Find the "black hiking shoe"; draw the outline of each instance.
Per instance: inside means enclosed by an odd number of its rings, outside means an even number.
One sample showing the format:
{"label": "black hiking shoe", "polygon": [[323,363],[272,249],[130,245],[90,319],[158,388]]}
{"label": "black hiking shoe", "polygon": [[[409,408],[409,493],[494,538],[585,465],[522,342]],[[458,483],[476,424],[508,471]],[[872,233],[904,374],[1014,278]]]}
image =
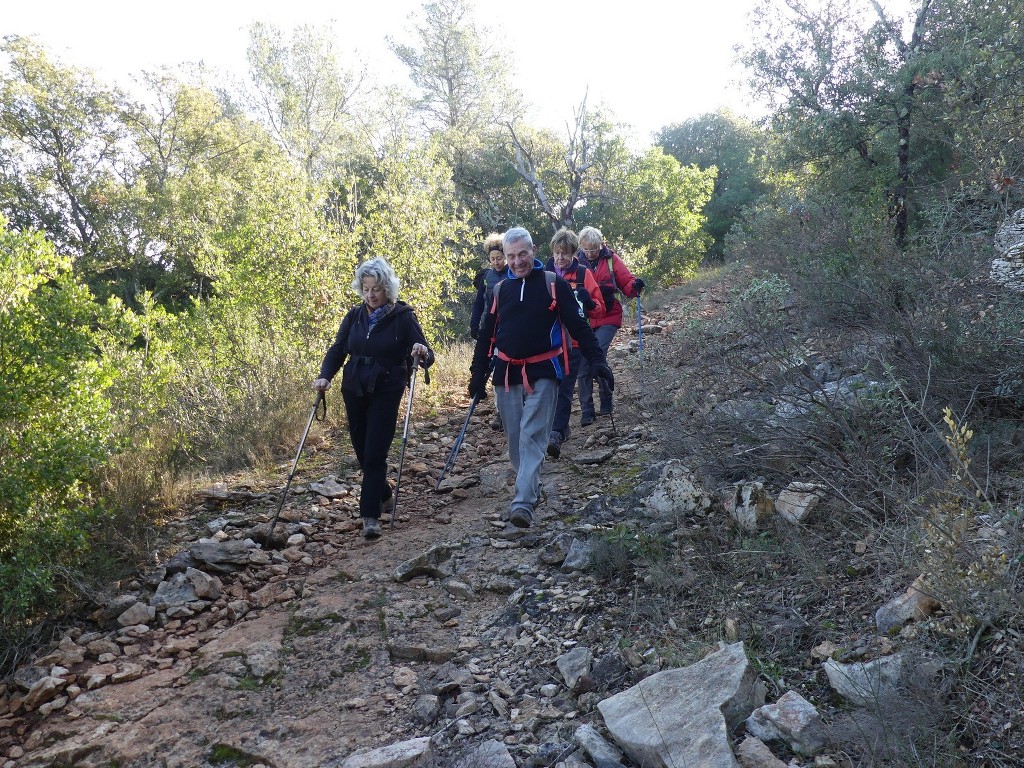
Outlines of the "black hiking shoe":
{"label": "black hiking shoe", "polygon": [[546,451],[548,456],[557,459],[560,457],[561,447],[563,440],[562,435],[558,432],[552,432],[550,436]]}
{"label": "black hiking shoe", "polygon": [[514,526],[520,528],[529,528],[532,524],[532,514],[530,510],[526,508],[520,507],[519,508],[513,509],[509,517],[509,522]]}
{"label": "black hiking shoe", "polygon": [[381,530],[379,522],[377,519],[369,517],[362,517],[363,537],[368,540],[373,540],[378,539],[381,535]]}
{"label": "black hiking shoe", "polygon": [[594,423],[595,418],[593,413],[583,413],[580,418],[580,426],[585,427],[589,426]]}

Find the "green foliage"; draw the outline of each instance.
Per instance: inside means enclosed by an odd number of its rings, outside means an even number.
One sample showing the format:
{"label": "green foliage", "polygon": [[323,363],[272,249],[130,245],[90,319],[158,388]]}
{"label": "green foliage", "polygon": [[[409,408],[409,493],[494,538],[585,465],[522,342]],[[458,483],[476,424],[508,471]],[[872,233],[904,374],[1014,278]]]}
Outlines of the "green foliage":
{"label": "green foliage", "polygon": [[112,414],[106,392],[116,373],[110,362],[97,352],[97,310],[87,290],[71,278],[69,260],[58,257],[39,233],[20,234],[9,231],[6,220],[0,217],[0,274],[4,275],[0,311],[0,439],[0,585],[0,635],[9,640],[40,618],[40,614],[60,604],[64,573],[80,564],[88,544],[87,530],[97,510],[94,482],[97,472],[114,448]]}
{"label": "green foliage", "polygon": [[720,256],[724,253],[724,237],[739,215],[740,211],[767,191],[765,159],[767,138],[764,132],[748,121],[724,110],[663,128],[656,139],[657,145],[684,166],[693,165],[705,170],[717,168],[713,193],[704,210],[707,217],[705,230],[715,240],[710,253]]}
{"label": "green foliage", "polygon": [[466,0],[440,0],[425,4],[411,31],[415,41],[412,45],[388,39],[391,50],[407,68],[416,91],[414,107],[428,130],[452,131],[456,135],[477,134],[496,122],[512,114],[518,99],[509,86],[509,69],[498,40],[488,30],[477,25],[472,5]]}
{"label": "green foliage", "polygon": [[748,286],[736,295],[742,309],[758,327],[765,329],[773,329],[781,326],[785,318],[784,312],[792,289],[786,280],[775,274],[769,274],[763,277],[753,279]]}
{"label": "green foliage", "polygon": [[758,34],[741,53],[753,88],[771,98],[774,107],[773,126],[784,165],[818,177],[821,189],[846,201],[861,198],[892,218],[894,235],[901,248],[908,244],[907,226],[915,227],[922,202],[950,201],[966,190],[969,205],[1009,208],[1022,158],[1019,151],[1021,93],[1017,83],[1024,67],[1023,10],[1013,3],[964,0],[948,3],[918,3],[906,20],[885,12],[882,6],[831,1],[815,4],[800,0],[762,0],[751,17]]}
{"label": "green foliage", "polygon": [[1019,614],[1019,603],[1013,587],[1014,578],[1009,566],[1010,559],[1006,547],[976,534],[976,524],[982,493],[970,470],[969,444],[975,432],[954,418],[952,411],[947,406],[942,417],[949,432],[943,437],[950,453],[951,473],[948,481],[928,510],[922,522],[922,543],[923,575],[930,594],[941,603],[949,618],[941,625],[944,630],[964,639],[979,626],[988,627],[1000,624],[1006,616]]}
{"label": "green foliage", "polygon": [[428,339],[438,340],[443,337],[445,322],[452,314],[452,304],[465,299],[458,278],[469,276],[476,261],[471,249],[476,244],[465,214],[456,201],[448,167],[432,151],[409,147],[404,154],[390,152],[379,166],[380,181],[365,204],[365,213],[358,228],[367,257],[379,255],[388,259],[401,277],[401,297],[415,308]]}
{"label": "green foliage", "polygon": [[208,757],[210,764],[217,766],[234,766],[241,768],[258,764],[262,762],[258,757],[245,752],[238,748],[227,744],[219,743],[213,746]]}
{"label": "green foliage", "polygon": [[702,212],[711,196],[715,171],[682,166],[674,159],[656,148],[627,164],[624,176],[617,185],[617,197],[621,204],[608,212],[601,229],[606,238],[629,255],[632,268],[655,282],[665,285],[676,283],[693,276],[710,243],[710,239],[703,228],[706,219]]}
{"label": "green foliage", "polygon": [[9,57],[9,74],[0,76],[0,188],[6,192],[0,203],[0,211],[18,229],[45,229],[60,250],[73,254],[93,265],[102,265],[105,257],[103,234],[112,223],[105,202],[116,171],[123,169],[121,112],[126,106],[121,94],[98,84],[90,73],[54,64],[40,44],[30,39],[12,36],[4,38],[0,53]]}
{"label": "green foliage", "polygon": [[[637,530],[628,524],[620,523],[607,530],[596,534],[599,546],[608,550],[612,558],[632,562],[638,561],[648,564],[665,560],[669,551],[669,545],[664,536]],[[595,561],[599,562],[604,558],[596,556]],[[619,572],[620,576],[626,574]]]}
{"label": "green foliage", "polygon": [[342,68],[331,42],[332,30],[303,25],[295,30],[290,41],[285,41],[280,30],[268,24],[255,23],[250,26],[250,42],[247,54],[254,91],[249,100],[269,132],[311,181],[328,179],[356,157],[369,151],[357,137],[358,129],[356,110],[360,105],[361,75]]}

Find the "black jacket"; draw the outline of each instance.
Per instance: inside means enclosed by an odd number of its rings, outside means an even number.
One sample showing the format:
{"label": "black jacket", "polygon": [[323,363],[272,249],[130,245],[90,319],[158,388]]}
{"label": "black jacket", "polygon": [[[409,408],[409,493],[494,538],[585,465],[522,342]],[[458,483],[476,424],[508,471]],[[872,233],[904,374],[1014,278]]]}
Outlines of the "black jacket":
{"label": "black jacket", "polygon": [[[476,342],[471,373],[487,370],[491,348],[491,338],[495,338],[495,349],[514,359],[526,359],[561,347],[563,326],[578,343],[584,357],[593,364],[605,363],[605,357],[568,283],[555,275],[555,305],[552,309],[552,299],[542,262],[535,260],[533,271],[521,279],[511,277],[510,272],[495,290],[497,297],[497,317],[489,309],[484,316],[480,335]],[[562,360],[560,356],[525,365],[530,382],[540,379],[561,379],[564,374]],[[495,357],[494,386],[522,384],[523,366],[511,364]]]}
{"label": "black jacket", "polygon": [[410,352],[413,344],[420,343],[428,347],[428,354],[424,362],[426,368],[434,362],[434,355],[426,341],[413,309],[402,301],[398,301],[390,312],[369,329],[369,314],[365,304],[360,304],[348,312],[342,322],[334,342],[327,352],[322,363],[319,377],[331,380],[344,364],[342,390],[359,394],[372,394],[376,392],[389,392],[403,389],[407,384],[411,370]]}

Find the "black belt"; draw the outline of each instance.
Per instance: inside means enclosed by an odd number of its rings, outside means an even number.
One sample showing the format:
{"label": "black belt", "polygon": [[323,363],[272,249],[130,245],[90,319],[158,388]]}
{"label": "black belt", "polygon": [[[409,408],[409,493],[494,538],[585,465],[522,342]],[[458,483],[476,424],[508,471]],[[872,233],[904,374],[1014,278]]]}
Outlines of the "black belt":
{"label": "black belt", "polygon": [[384,367],[405,366],[405,359],[387,358],[382,358],[371,356],[353,356],[352,360],[360,364],[364,364],[369,365],[378,364]]}

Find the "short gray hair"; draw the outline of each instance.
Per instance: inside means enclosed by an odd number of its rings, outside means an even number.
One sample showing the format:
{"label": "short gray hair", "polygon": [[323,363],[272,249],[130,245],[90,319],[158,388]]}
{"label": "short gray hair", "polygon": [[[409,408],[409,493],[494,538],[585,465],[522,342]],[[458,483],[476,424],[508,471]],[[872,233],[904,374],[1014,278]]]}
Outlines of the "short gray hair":
{"label": "short gray hair", "polygon": [[392,303],[397,300],[399,291],[399,281],[395,272],[388,262],[383,257],[376,257],[368,260],[358,266],[351,286],[361,297],[362,293],[362,280],[366,277],[373,277],[378,284],[383,286],[388,302]]}
{"label": "short gray hair", "polygon": [[600,230],[595,227],[587,226],[580,230],[578,237],[581,245],[584,243],[595,244],[599,246],[603,245],[604,238]]}
{"label": "short gray hair", "polygon": [[510,228],[503,234],[502,243],[503,250],[507,251],[510,244],[525,241],[533,248],[534,243],[528,230],[520,226]]}

